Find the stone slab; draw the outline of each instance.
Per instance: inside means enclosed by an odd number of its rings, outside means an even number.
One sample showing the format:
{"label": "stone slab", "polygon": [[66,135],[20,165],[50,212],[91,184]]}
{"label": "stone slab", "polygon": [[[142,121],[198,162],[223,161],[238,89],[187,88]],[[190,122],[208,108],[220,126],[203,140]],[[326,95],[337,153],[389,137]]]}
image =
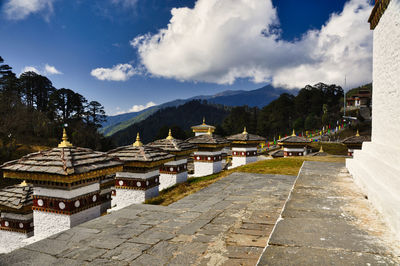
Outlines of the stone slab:
{"label": "stone slab", "polygon": [[383,220],[354,183],[351,177],[344,168],[344,164],[320,162],[304,162],[288,201],[276,226],[269,240],[268,244],[257,265],[400,265],[399,253],[400,249],[399,244],[393,241],[391,232]]}

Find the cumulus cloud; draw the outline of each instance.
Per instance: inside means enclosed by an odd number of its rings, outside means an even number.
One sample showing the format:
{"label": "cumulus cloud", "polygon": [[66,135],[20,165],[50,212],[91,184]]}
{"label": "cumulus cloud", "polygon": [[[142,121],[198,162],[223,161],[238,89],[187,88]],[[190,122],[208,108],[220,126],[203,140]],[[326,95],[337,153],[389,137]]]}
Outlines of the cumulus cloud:
{"label": "cumulus cloud", "polygon": [[92,76],[100,80],[117,81],[125,81],[127,80],[134,75],[140,73],[138,69],[134,68],[131,64],[120,64],[116,65],[111,68],[97,68],[92,70],[91,73]]}
{"label": "cumulus cloud", "polygon": [[27,72],[34,72],[40,75],[41,73],[36,67],[32,66],[26,66],[22,69],[21,74]]}
{"label": "cumulus cloud", "polygon": [[153,106],[157,105],[157,104],[151,101],[149,102],[145,105],[137,105],[131,106],[133,107],[129,109],[129,112],[138,112]]}
{"label": "cumulus cloud", "polygon": [[366,21],[371,10],[368,0],[349,0],[339,14],[333,14],[321,29],[308,31],[298,40],[290,42],[281,39],[278,14],[271,0],[198,0],[193,8],[175,8],[171,10],[172,17],[167,27],[154,34],[137,35],[130,44],[137,49],[142,64],[151,75],[186,81],[201,81],[222,84],[232,84],[237,78],[248,78],[256,83],[270,82],[274,85],[289,88],[299,88],[307,84],[321,82],[341,84],[347,73],[349,85],[357,85],[371,81],[372,63],[372,34]]}
{"label": "cumulus cloud", "polygon": [[117,109],[117,113],[114,115],[117,115],[132,112],[138,112],[151,107],[154,106],[158,105],[157,104],[151,101],[144,105],[134,105],[127,111],[121,111],[121,108],[119,107],[115,108]]}
{"label": "cumulus cloud", "polygon": [[8,19],[15,20],[20,20],[25,18],[31,14],[38,13],[42,11],[47,11],[46,18],[53,12],[53,2],[56,0],[8,0],[4,6],[4,11]]}
{"label": "cumulus cloud", "polygon": [[[45,64],[44,68],[38,68],[34,66],[26,66],[22,69],[21,73],[32,71],[30,72],[34,72],[40,75],[44,74],[45,75],[49,75],[64,74],[58,70],[57,70],[55,66],[52,66],[48,64]],[[39,70],[40,69],[42,70]]]}
{"label": "cumulus cloud", "polygon": [[45,67],[45,73],[51,75],[63,74],[63,73],[56,69],[55,66],[53,66],[46,64]]}

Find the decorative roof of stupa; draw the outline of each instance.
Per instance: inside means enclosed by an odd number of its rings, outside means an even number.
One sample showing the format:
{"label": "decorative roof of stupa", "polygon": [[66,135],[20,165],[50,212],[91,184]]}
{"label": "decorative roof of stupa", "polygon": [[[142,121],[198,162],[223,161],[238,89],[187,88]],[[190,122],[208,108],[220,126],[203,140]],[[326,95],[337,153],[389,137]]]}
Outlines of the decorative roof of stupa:
{"label": "decorative roof of stupa", "polygon": [[369,141],[370,139],[370,137],[368,136],[361,136],[360,137],[359,132],[357,129],[357,134],[354,136],[349,137],[343,140],[342,143],[345,144],[361,144],[365,141]]}
{"label": "decorative roof of stupa", "polygon": [[32,199],[33,191],[33,187],[29,185],[25,184],[21,184],[10,186],[0,189],[0,210],[13,209],[18,210],[33,204],[33,197]]}
{"label": "decorative roof of stupa", "polygon": [[296,136],[294,129],[293,132],[291,136],[289,136],[282,138],[278,140],[278,144],[300,144],[311,143],[311,141],[306,138],[298,136]]}
{"label": "decorative roof of stupa", "polygon": [[151,147],[147,145],[144,145],[141,143],[139,133],[136,139],[136,142],[131,145],[119,147],[108,152],[109,155],[119,158],[122,161],[126,163],[147,163],[150,167],[151,163],[157,162],[159,164],[172,160],[174,156],[165,152],[158,148]]}
{"label": "decorative roof of stupa", "polygon": [[214,126],[208,125],[205,123],[205,118],[203,118],[203,123],[199,125],[192,126],[191,128],[193,131],[194,132],[201,132],[205,133],[209,131],[210,129],[212,133],[213,131],[214,133],[215,128]]}
{"label": "decorative roof of stupa", "polygon": [[233,142],[234,143],[258,143],[266,141],[266,139],[265,138],[258,135],[250,134],[247,131],[245,126],[243,133],[232,135],[226,138],[229,140]]}
{"label": "decorative roof of stupa", "polygon": [[219,136],[214,134],[213,135],[210,128],[207,133],[207,134],[200,135],[192,137],[186,140],[188,142],[200,146],[198,147],[212,146],[221,147],[230,145],[230,141],[225,138]]}
{"label": "decorative roof of stupa", "polygon": [[64,129],[63,140],[58,147],[49,150],[32,153],[22,157],[20,159],[4,163],[0,168],[4,173],[4,177],[15,178],[30,180],[41,180],[61,182],[67,182],[73,180],[68,180],[67,176],[75,176],[74,181],[88,177],[81,175],[91,172],[90,177],[99,176],[104,174],[106,170],[111,170],[117,167],[121,167],[122,163],[115,158],[110,156],[103,152],[99,152],[86,148],[76,147],[69,143]]}
{"label": "decorative roof of stupa", "polygon": [[191,152],[197,150],[197,146],[193,144],[183,140],[175,139],[172,135],[172,133],[170,129],[169,131],[169,135],[164,139],[160,139],[150,143],[146,145],[148,146],[158,148],[164,151],[174,153],[187,152]]}

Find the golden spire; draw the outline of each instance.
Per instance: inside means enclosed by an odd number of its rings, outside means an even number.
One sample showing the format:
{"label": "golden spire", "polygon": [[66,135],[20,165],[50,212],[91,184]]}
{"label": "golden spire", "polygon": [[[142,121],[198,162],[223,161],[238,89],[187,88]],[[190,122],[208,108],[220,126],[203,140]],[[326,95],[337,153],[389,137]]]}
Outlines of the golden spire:
{"label": "golden spire", "polygon": [[320,148],[319,152],[322,153],[324,152],[322,145],[322,142]]}
{"label": "golden spire", "polygon": [[207,134],[210,135],[212,135],[212,131],[210,126],[208,129],[208,130]]}
{"label": "golden spire", "polygon": [[294,128],[291,136],[296,136]]}
{"label": "golden spire", "polygon": [[65,127],[63,129],[63,135],[62,140],[58,146],[60,148],[68,147],[72,147],[73,146],[68,140],[68,138]]}
{"label": "golden spire", "polygon": [[246,127],[244,127],[244,132],[243,130],[242,134],[248,134],[247,130],[246,132]]}
{"label": "golden spire", "polygon": [[356,136],[359,137],[360,136],[358,128],[357,131]]}
{"label": "golden spire", "polygon": [[167,140],[171,140],[175,138],[172,136],[171,128],[170,130],[169,128],[169,132],[167,137],[166,138]]}
{"label": "golden spire", "polygon": [[207,125],[205,123],[205,117],[203,117],[203,125]]}
{"label": "golden spire", "polygon": [[23,183],[22,181],[19,186],[24,187],[28,186],[28,185],[24,179]]}
{"label": "golden spire", "polygon": [[133,143],[133,146],[138,147],[143,146],[143,143],[141,142],[139,133],[137,133],[136,141]]}

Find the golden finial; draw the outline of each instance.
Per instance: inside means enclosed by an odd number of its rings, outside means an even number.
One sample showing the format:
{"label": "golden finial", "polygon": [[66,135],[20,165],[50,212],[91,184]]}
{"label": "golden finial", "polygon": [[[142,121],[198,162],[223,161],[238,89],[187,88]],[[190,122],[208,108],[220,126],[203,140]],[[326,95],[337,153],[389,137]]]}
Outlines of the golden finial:
{"label": "golden finial", "polygon": [[143,143],[141,142],[139,133],[137,133],[136,141],[133,143],[133,146],[138,147],[143,146]]}
{"label": "golden finial", "polygon": [[207,134],[210,135],[212,135],[212,131],[210,126],[208,129],[208,130]]}
{"label": "golden finial", "polygon": [[244,132],[243,130],[242,134],[248,134],[247,129],[246,131],[246,127],[244,127]]}
{"label": "golden finial", "polygon": [[358,128],[357,131],[356,136],[359,137],[360,136]]}
{"label": "golden finial", "polygon": [[293,128],[292,136],[296,136],[295,131]]}
{"label": "golden finial", "polygon": [[21,182],[19,186],[24,187],[28,186],[28,183],[27,185],[26,180],[22,181],[24,182]]}
{"label": "golden finial", "polygon": [[63,129],[63,135],[62,140],[58,146],[58,147],[62,148],[66,147],[70,147],[74,146],[68,141],[68,138],[65,127]]}
{"label": "golden finial", "polygon": [[166,138],[167,140],[171,140],[174,139],[172,135],[171,129],[169,129],[169,132],[167,137]]}
{"label": "golden finial", "polygon": [[282,139],[281,138],[281,135],[279,135],[278,140]]}
{"label": "golden finial", "polygon": [[324,152],[322,145],[323,144],[321,144],[319,152],[322,153]]}
{"label": "golden finial", "polygon": [[205,125],[205,117],[203,117],[203,125]]}

